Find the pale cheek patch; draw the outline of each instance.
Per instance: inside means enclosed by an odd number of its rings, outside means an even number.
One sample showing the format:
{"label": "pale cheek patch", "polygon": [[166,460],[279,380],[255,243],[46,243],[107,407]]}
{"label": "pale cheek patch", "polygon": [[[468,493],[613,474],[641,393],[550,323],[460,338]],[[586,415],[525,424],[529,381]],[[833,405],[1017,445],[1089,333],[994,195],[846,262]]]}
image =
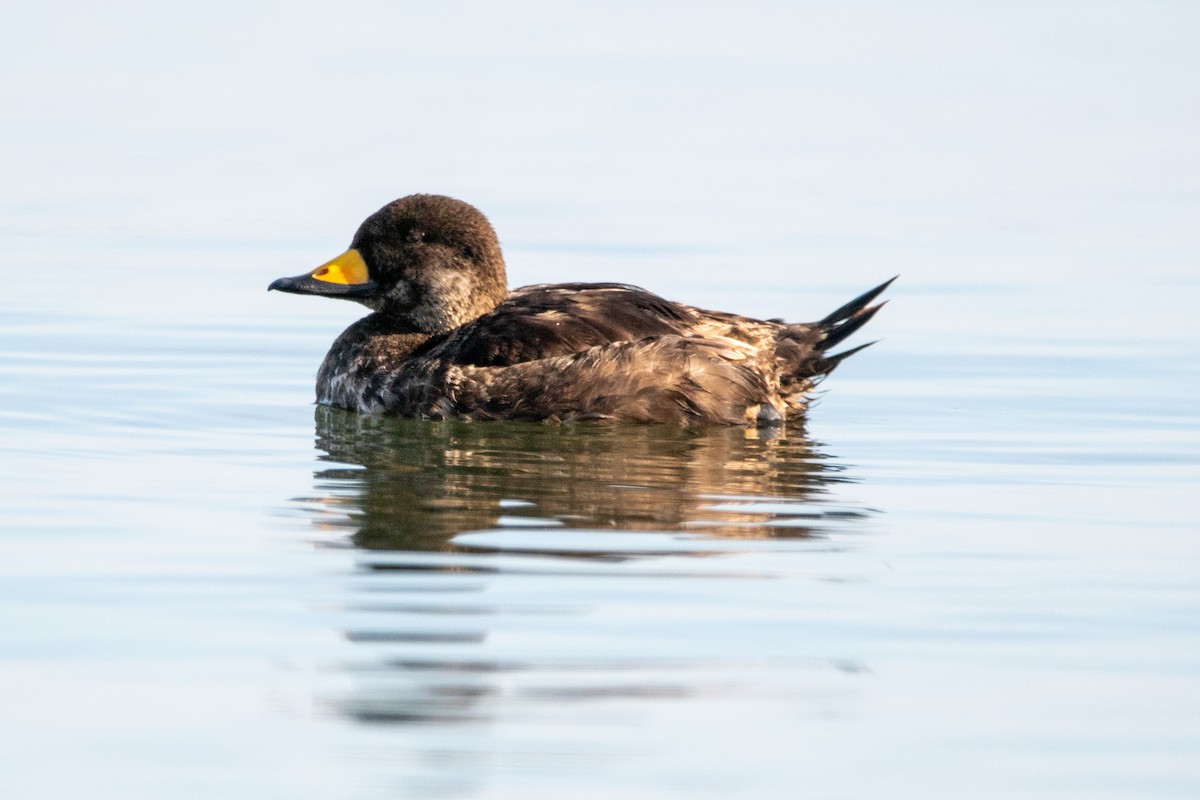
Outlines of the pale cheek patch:
{"label": "pale cheek patch", "polygon": [[426,285],[426,291],[422,302],[413,310],[413,317],[418,318],[431,329],[444,330],[461,325],[475,316],[472,312],[473,304],[470,279],[461,272],[454,270],[444,270],[431,275]]}
{"label": "pale cheek patch", "polygon": [[460,309],[468,305],[471,298],[470,281],[463,273],[456,271],[444,271],[436,274],[430,284],[430,299],[434,305],[441,305],[450,308]]}

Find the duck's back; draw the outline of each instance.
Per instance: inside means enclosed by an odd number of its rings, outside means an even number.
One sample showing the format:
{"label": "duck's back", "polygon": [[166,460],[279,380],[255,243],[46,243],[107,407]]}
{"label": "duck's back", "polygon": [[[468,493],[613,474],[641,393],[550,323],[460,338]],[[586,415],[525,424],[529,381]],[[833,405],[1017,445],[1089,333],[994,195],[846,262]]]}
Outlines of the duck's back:
{"label": "duck's back", "polygon": [[[319,400],[357,410],[439,418],[551,420],[600,420],[694,424],[774,424],[804,411],[807,391],[841,359],[823,351],[863,323],[867,295],[840,309],[838,320],[794,325],[758,320],[673,303],[640,288],[619,284],[561,284],[531,286],[516,290],[494,310],[453,331],[419,341],[385,367],[373,358],[373,374],[359,377],[354,385],[323,367],[326,388],[336,383],[342,390],[336,398],[318,388]],[[347,362],[347,349],[379,349],[372,344],[383,333],[366,324],[372,334],[347,330],[326,359]]]}
{"label": "duck's back", "polygon": [[413,356],[482,367],[503,366],[579,353],[593,347],[670,335],[688,335],[694,324],[695,310],[671,302],[638,287],[613,283],[536,284],[515,290],[496,309],[449,333],[432,338]]}

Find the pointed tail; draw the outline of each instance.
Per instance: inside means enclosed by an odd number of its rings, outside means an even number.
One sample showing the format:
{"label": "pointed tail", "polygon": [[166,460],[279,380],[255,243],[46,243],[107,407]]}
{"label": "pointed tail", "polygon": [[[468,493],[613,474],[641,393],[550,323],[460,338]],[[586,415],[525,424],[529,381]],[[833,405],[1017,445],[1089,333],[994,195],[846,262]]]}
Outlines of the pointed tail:
{"label": "pointed tail", "polygon": [[[896,276],[855,298],[816,323],[816,327],[823,333],[823,338],[815,347],[821,354],[842,342],[862,327],[885,305],[886,301],[873,305],[869,304],[891,285],[898,276]],[[836,354],[824,355],[821,361],[820,373],[827,374],[835,368],[842,360],[874,343],[870,342]]]}

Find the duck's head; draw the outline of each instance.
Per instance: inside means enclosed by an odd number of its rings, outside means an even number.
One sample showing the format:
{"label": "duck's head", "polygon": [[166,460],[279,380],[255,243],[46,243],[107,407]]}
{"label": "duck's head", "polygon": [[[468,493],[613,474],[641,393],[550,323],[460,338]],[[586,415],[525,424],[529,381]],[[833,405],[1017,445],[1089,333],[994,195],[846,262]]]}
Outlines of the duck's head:
{"label": "duck's head", "polygon": [[320,295],[355,300],[420,332],[437,333],[451,330],[495,308],[507,295],[505,266],[495,231],[485,216],[471,205],[449,197],[417,194],[394,201],[364,220],[346,252],[306,274],[274,281],[268,288],[291,293]]}

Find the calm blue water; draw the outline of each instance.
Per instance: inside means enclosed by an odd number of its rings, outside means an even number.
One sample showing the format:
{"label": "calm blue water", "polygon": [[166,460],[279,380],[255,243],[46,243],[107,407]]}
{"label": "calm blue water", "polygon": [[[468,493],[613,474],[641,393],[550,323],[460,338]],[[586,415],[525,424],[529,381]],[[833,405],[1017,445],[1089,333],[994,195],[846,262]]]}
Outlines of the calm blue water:
{"label": "calm blue water", "polygon": [[[0,250],[9,269],[0,301],[0,789],[5,797],[101,798],[1082,797],[1196,797],[1200,783],[1200,554],[1194,494],[1200,474],[1200,322],[1199,11],[1183,4],[1017,4],[991,10],[945,5],[679,7],[643,3],[579,9],[529,3],[422,8],[266,4],[174,8],[77,6],[13,10],[0,95]],[[266,294],[265,285],[339,253],[363,216],[414,190],[452,193],[480,206],[499,228],[513,281],[628,280],[679,300],[753,315],[813,319],[896,272],[892,302],[860,339],[882,338],[829,379],[805,429],[780,433],[437,423],[366,419],[311,406],[312,376],[330,340],[360,312],[352,305]]]}

